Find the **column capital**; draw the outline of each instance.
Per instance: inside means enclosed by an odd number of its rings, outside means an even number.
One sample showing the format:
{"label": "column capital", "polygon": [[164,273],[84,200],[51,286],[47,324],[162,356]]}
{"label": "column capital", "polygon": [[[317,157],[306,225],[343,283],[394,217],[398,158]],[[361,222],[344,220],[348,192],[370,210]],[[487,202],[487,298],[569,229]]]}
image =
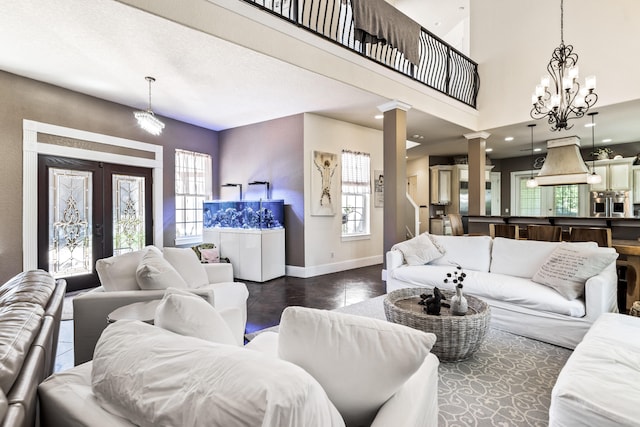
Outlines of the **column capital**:
{"label": "column capital", "polygon": [[468,140],[476,139],[480,138],[485,140],[488,139],[491,134],[487,132],[481,131],[483,132],[479,132],[464,134],[463,136]]}
{"label": "column capital", "polygon": [[408,104],[401,101],[395,100],[388,102],[378,106],[377,108],[383,113],[391,110],[398,109],[405,111],[407,111],[411,109],[411,105]]}

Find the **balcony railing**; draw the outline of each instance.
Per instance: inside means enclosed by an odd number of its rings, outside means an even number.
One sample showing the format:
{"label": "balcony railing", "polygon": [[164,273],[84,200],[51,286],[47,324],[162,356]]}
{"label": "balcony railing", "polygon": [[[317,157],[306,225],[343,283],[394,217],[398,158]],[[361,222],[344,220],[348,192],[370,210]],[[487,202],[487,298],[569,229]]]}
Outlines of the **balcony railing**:
{"label": "balcony railing", "polygon": [[479,85],[479,77],[476,63],[422,27],[419,42],[420,59],[417,65],[409,62],[401,52],[387,44],[373,44],[361,42],[354,37],[354,24],[350,0],[242,0],[257,6],[316,34],[345,47],[470,106],[475,108]]}

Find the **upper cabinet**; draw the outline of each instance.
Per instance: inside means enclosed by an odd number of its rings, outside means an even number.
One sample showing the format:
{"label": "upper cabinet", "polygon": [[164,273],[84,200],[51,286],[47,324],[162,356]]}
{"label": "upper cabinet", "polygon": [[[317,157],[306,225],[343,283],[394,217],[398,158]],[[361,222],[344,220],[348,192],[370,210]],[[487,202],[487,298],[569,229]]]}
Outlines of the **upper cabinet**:
{"label": "upper cabinet", "polygon": [[593,191],[606,191],[611,190],[615,191],[624,190],[630,190],[632,187],[635,188],[632,184],[632,165],[635,158],[625,158],[627,159],[605,160],[594,161],[594,166],[595,172],[602,177],[602,183],[591,185],[590,188]]}
{"label": "upper cabinet", "polygon": [[431,204],[451,204],[452,186],[452,176],[453,166],[430,166],[431,174]]}
{"label": "upper cabinet", "polygon": [[632,166],[633,182],[633,188],[632,199],[633,203],[640,203],[640,165],[635,165],[637,166]]}

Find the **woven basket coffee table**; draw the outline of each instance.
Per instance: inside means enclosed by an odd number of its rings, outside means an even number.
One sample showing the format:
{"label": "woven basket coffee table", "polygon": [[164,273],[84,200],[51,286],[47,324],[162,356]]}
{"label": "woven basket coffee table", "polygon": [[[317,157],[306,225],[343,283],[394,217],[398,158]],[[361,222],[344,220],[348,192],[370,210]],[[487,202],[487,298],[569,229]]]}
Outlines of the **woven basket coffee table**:
{"label": "woven basket coffee table", "polygon": [[[437,336],[437,340],[431,351],[442,361],[456,361],[468,358],[478,349],[489,327],[491,312],[487,303],[476,297],[465,295],[469,308],[465,316],[452,315],[447,307],[442,307],[440,315],[429,315],[424,310],[424,306],[418,304],[421,294],[425,293],[429,294],[433,292],[427,288],[409,288],[391,291],[384,299],[384,308],[387,321],[400,324],[424,331],[433,333]],[[455,293],[451,291],[441,290],[448,302]]]}

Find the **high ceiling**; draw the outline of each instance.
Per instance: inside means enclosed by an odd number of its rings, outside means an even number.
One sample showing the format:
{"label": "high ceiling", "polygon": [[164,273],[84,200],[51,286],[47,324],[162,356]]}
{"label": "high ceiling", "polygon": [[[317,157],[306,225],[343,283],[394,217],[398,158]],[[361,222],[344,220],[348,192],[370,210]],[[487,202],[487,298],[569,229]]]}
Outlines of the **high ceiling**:
{"label": "high ceiling", "polygon": [[[215,130],[221,130],[305,112],[311,112],[378,129],[382,129],[382,121],[374,119],[377,106],[390,100],[333,80],[111,0],[62,0],[50,1],[28,0],[3,0],[0,22],[0,69],[9,72],[128,106],[133,110],[147,108],[147,74],[158,79],[152,86],[152,107],[156,114]],[[466,141],[462,135],[474,131],[415,110],[409,110],[407,137],[422,144],[409,151],[410,158],[425,155],[460,155],[466,153]],[[598,138],[611,137],[615,143],[640,141],[640,102],[601,108],[615,125],[597,127]],[[529,145],[528,117],[522,123],[489,131],[488,146],[494,149],[491,158],[520,157]],[[448,8],[442,8],[443,1],[397,0],[398,7],[411,10],[423,4],[426,11],[431,3],[437,12],[429,15],[432,22],[421,22],[424,27],[440,22],[432,30],[450,32],[459,20],[468,17],[468,0],[447,1]],[[536,141],[542,141],[556,136],[546,130],[545,123],[538,122]],[[580,124],[575,127],[575,134],[590,142],[591,132]],[[516,139],[509,144],[503,140],[511,135]]]}

